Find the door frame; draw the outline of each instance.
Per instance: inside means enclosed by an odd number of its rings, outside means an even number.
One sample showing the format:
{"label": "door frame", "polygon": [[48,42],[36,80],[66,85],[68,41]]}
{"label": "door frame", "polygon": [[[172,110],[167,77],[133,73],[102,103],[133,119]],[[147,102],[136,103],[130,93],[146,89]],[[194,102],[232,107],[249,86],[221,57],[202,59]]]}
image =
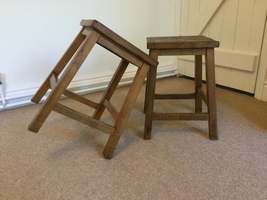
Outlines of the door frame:
{"label": "door frame", "polygon": [[267,55],[267,11],[266,9],[265,21],[265,25],[263,34],[262,39],[262,45],[259,60],[258,74],[257,76],[255,92],[255,98],[259,100],[266,101],[267,101],[267,78],[266,80],[267,74],[267,56],[264,55]]}

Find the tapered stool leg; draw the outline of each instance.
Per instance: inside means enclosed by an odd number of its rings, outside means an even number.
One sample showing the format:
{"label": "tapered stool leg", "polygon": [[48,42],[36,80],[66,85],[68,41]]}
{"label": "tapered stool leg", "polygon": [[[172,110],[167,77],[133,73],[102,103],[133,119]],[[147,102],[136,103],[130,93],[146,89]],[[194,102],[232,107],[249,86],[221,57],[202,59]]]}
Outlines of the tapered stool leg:
{"label": "tapered stool leg", "polygon": [[207,49],[206,56],[206,68],[207,88],[207,94],[209,121],[209,138],[212,140],[216,140],[218,139],[217,130],[217,120],[216,101],[216,95],[215,88],[216,90],[215,75],[215,68],[214,53],[214,49]]}
{"label": "tapered stool leg", "polygon": [[[154,104],[154,98],[156,85],[157,67],[153,67],[150,67],[149,72],[147,73],[149,73],[147,81],[147,89],[145,97],[146,98],[145,107],[145,122],[144,135],[144,139],[148,140],[151,139],[152,123],[152,119]],[[154,60],[158,60],[158,55],[156,52],[150,51],[150,58],[151,56]]]}
{"label": "tapered stool leg", "polygon": [[96,43],[98,38],[98,34],[96,32],[92,32],[90,36],[85,40],[78,52],[64,72],[56,85],[53,89],[51,93],[37,115],[36,116],[31,123],[28,128],[32,131],[34,132],[38,132],[45,121],[55,106],[59,99],[66,89],[84,61],[89,53]]}
{"label": "tapered stool leg", "polygon": [[115,73],[105,93],[102,98],[98,108],[97,109],[94,114],[94,119],[95,119],[99,120],[104,112],[106,107],[104,105],[105,101],[109,101],[114,93],[118,85],[121,80],[123,75],[129,64],[129,62],[125,60],[122,59],[122,60],[119,65],[118,68]]}
{"label": "tapered stool leg", "polygon": [[195,96],[195,113],[201,113],[202,111],[202,100],[201,96],[202,84],[202,55],[196,55],[195,58]]}
{"label": "tapered stool leg", "polygon": [[32,99],[32,102],[37,103],[39,103],[48,90],[50,86],[50,80],[54,75],[57,79],[58,76],[64,69],[67,64],[71,59],[82,43],[85,40],[86,36],[82,34],[82,33],[84,29],[83,28],[74,40],[68,49],[57,64],[53,70],[49,75],[42,85],[35,94]]}
{"label": "tapered stool leg", "polygon": [[133,108],[137,98],[139,94],[146,76],[149,69],[149,65],[145,64],[140,68],[139,68],[137,72],[132,85],[130,88],[124,103],[118,116],[115,125],[115,130],[111,135],[109,138],[104,150],[103,154],[106,159],[111,159],[116,146],[117,146],[123,130],[128,120],[130,113]]}
{"label": "tapered stool leg", "polygon": [[146,97],[149,95],[147,95],[149,91],[150,85],[150,80],[149,82],[150,78],[150,71],[148,71],[147,76],[146,87],[145,96],[144,109],[144,113],[146,113],[148,103],[149,99],[149,98]]}

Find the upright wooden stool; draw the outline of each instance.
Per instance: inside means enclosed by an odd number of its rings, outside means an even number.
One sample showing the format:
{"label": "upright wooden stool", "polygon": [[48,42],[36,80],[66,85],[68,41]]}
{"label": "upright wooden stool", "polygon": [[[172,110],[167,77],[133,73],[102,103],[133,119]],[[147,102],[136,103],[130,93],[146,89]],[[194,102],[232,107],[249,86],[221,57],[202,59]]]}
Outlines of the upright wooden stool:
{"label": "upright wooden stool", "polygon": [[[183,55],[195,55],[195,92],[191,94],[155,94],[155,89],[157,69],[156,67],[150,67],[146,89],[145,110],[146,117],[145,126],[145,139],[151,139],[152,120],[207,120],[209,123],[209,138],[212,140],[218,140],[217,129],[216,107],[215,92],[215,73],[214,52],[214,48],[219,47],[219,42],[203,36],[181,36],[179,37],[164,37],[148,38],[147,43],[148,48],[150,51],[150,55],[154,60],[158,60],[158,56]],[[157,98],[158,100],[171,99],[195,99],[195,113],[157,113],[153,112],[154,102]],[[207,93],[207,97],[202,89],[202,55],[205,55],[206,65]],[[208,105],[208,112],[206,113],[202,112],[202,100]]]}
{"label": "upright wooden stool", "polygon": [[[103,154],[105,158],[110,159],[119,140],[130,113],[134,105],[150,67],[156,67],[158,63],[139,49],[96,20],[82,20],[81,24],[82,29],[71,45],[45,81],[32,99],[33,103],[39,103],[48,90],[51,89],[49,96],[38,113],[29,126],[29,130],[37,133],[51,112],[54,111],[81,122],[104,132],[110,134],[107,144],[105,146]],[[110,51],[122,59],[100,103],[96,103],[80,96],[66,89],[71,81],[90,52],[96,43],[99,45]],[[109,102],[126,69],[129,64],[130,63],[138,67],[138,69],[123,105],[119,112],[117,112],[113,105]],[[91,117],[58,103],[58,102],[62,94],[70,98],[95,109],[94,115]],[[115,125],[113,126],[100,121],[100,119],[106,108],[111,114],[115,121]]]}

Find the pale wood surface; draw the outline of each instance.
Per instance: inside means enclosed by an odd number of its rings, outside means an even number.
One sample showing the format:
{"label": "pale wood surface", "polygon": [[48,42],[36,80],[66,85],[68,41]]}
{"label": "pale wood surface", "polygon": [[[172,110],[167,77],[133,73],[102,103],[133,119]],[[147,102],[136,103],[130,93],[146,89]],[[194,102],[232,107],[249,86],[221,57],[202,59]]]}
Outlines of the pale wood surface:
{"label": "pale wood surface", "polygon": [[207,96],[202,89],[200,92],[200,94],[202,101],[204,101],[207,105],[208,103]]}
{"label": "pale wood surface", "polygon": [[57,83],[57,79],[55,75],[53,74],[50,78],[50,88],[53,89],[56,87]]}

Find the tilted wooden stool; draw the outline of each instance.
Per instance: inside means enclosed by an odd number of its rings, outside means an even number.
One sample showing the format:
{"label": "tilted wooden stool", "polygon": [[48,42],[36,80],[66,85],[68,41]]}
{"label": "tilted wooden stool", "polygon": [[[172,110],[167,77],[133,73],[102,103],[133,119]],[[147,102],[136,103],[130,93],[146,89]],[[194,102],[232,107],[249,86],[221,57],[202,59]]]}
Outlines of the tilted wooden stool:
{"label": "tilted wooden stool", "polygon": [[[50,95],[46,100],[39,112],[29,126],[29,130],[37,133],[51,112],[54,111],[81,122],[104,132],[110,134],[107,144],[105,146],[103,154],[105,158],[110,159],[123,131],[124,125],[125,125],[146,77],[150,67],[156,67],[158,63],[146,54],[99,22],[95,20],[81,20],[82,29],[61,59],[32,99],[33,103],[39,103],[48,90],[51,89]],[[71,81],[90,52],[96,43],[99,45],[110,51],[118,56],[122,59],[100,103],[96,103],[80,96],[66,89]],[[128,93],[120,111],[118,113],[110,102],[110,100],[126,69],[129,64],[130,63],[138,67],[138,69]],[[90,107],[94,108],[95,110],[93,117],[91,117],[58,103],[58,102],[62,94]],[[101,116],[106,108],[111,114],[115,121],[115,125],[113,126],[100,121]]]}
{"label": "tilted wooden stool", "polygon": [[[209,124],[209,138],[212,140],[218,140],[217,129],[216,107],[215,92],[215,73],[214,52],[214,48],[219,47],[219,42],[203,36],[181,36],[179,37],[160,37],[148,38],[147,43],[148,48],[150,51],[150,55],[153,59],[158,60],[158,56],[183,55],[195,55],[195,92],[191,94],[155,94],[155,89],[157,69],[156,67],[150,68],[148,78],[146,90],[145,109],[146,118],[145,125],[145,139],[151,139],[152,120],[208,120]],[[154,113],[153,109],[154,107],[154,100],[158,100],[171,99],[195,99],[195,113]],[[205,55],[206,65],[207,92],[206,96],[202,89],[202,55]],[[202,100],[207,103],[208,109],[207,113],[202,113]]]}

